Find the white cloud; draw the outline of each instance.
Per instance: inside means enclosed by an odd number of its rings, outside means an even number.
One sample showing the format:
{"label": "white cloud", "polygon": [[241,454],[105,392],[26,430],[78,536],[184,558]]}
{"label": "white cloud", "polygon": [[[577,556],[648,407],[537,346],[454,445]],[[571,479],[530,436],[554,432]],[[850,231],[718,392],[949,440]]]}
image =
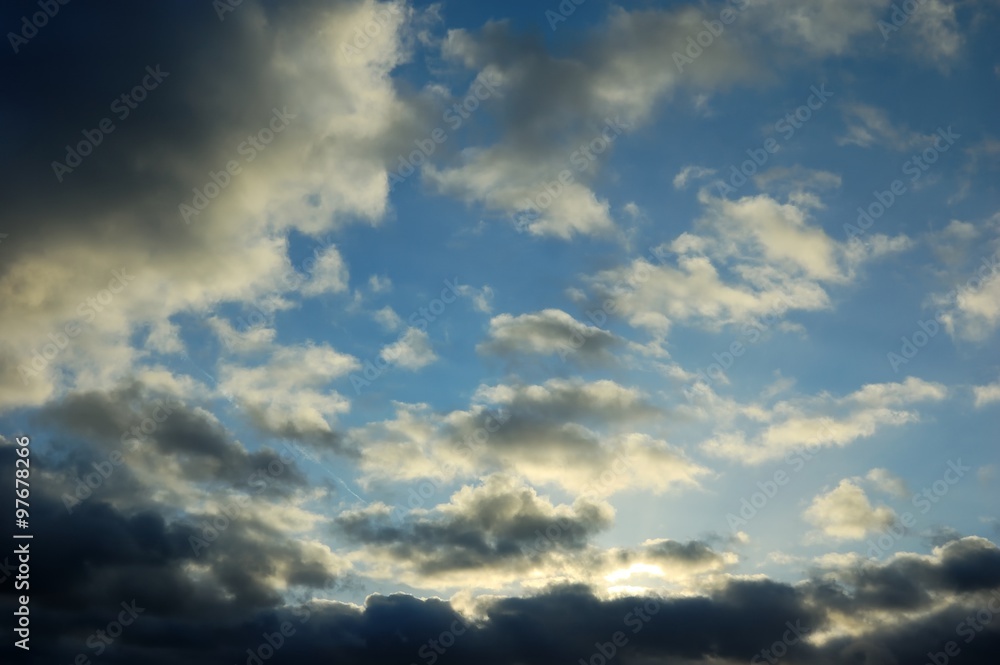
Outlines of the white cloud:
{"label": "white cloud", "polygon": [[382,293],[391,291],[393,286],[391,279],[387,276],[374,274],[369,277],[368,283],[370,290],[374,293]]}
{"label": "white cloud", "polygon": [[873,507],[863,489],[847,478],[834,489],[824,494],[816,496],[804,514],[805,519],[819,528],[825,536],[839,540],[854,540],[863,539],[867,534],[884,529],[895,522],[896,514],[887,506]]}
{"label": "white cloud", "polygon": [[314,296],[326,293],[338,293],[346,291],[348,286],[348,269],[336,247],[332,245],[324,250],[317,258],[314,266],[311,271],[311,277],[302,288],[302,293],[307,296]]}
{"label": "white cloud", "polygon": [[208,325],[217,336],[225,349],[230,352],[243,353],[268,350],[272,348],[276,337],[276,332],[274,328],[262,325],[246,326],[237,331],[228,320],[213,315],[207,321]]}
{"label": "white cloud", "polygon": [[673,179],[673,186],[677,189],[682,189],[686,188],[688,182],[693,179],[698,179],[712,175],[716,172],[714,169],[693,165],[689,165],[684,167]]}
{"label": "white cloud", "polygon": [[410,370],[418,370],[432,363],[439,358],[434,352],[428,335],[425,331],[410,327],[395,343],[385,346],[380,353],[380,357],[389,362]]}
{"label": "white cloud", "polygon": [[975,408],[978,408],[1000,401],[1000,381],[980,386],[973,386]]}
{"label": "white cloud", "polygon": [[[919,412],[903,409],[920,402],[935,402],[945,400],[949,391],[942,385],[910,377],[901,383],[868,384],[855,392],[838,399],[826,393],[809,398],[788,399],[768,407],[761,404],[740,404],[717,398],[708,386],[703,386],[702,394],[707,400],[705,416],[720,418],[725,423],[701,446],[707,453],[751,464],[757,464],[776,459],[805,446],[845,446],[861,438],[873,436],[880,427],[908,424],[919,420]],[[736,419],[746,420],[742,428],[735,426]]]}
{"label": "white cloud", "polygon": [[480,288],[476,288],[469,285],[460,285],[458,288],[458,293],[463,296],[470,298],[474,308],[477,311],[488,314],[492,312],[492,302],[495,294],[492,288],[488,285],[484,285]]}
{"label": "white cloud", "polygon": [[402,320],[397,313],[393,310],[391,306],[386,306],[374,312],[373,317],[379,325],[388,331],[396,331],[402,324]]}
{"label": "white cloud", "polygon": [[904,481],[887,470],[883,468],[873,468],[866,474],[865,479],[871,483],[880,490],[899,498],[906,498],[910,494]]}
{"label": "white cloud", "polygon": [[655,266],[642,257],[628,265],[606,270],[588,279],[603,300],[613,300],[615,313],[624,315],[631,324],[664,336],[676,322],[717,331],[725,325],[747,323],[765,315],[780,315],[793,310],[819,311],[832,306],[825,285],[846,284],[855,279],[857,267],[881,254],[903,250],[911,245],[905,237],[874,236],[871,248],[832,239],[812,218],[808,206],[791,201],[783,203],[767,195],[747,196],[734,200],[712,197],[703,189],[699,196],[706,213],[696,222],[694,231],[682,233],[670,243],[652,250],[663,261]]}
{"label": "white cloud", "polygon": [[755,0],[747,11],[748,18],[754,22],[757,29],[773,34],[782,42],[795,46],[815,56],[841,55],[848,52],[853,38],[871,33],[885,8],[889,6],[889,0]]}
{"label": "white cloud", "polygon": [[994,272],[984,279],[973,284],[969,283],[960,287],[955,296],[947,301],[951,306],[947,307],[941,319],[949,333],[954,337],[974,341],[985,341],[1000,325],[1000,272]]}
{"label": "white cloud", "polygon": [[285,436],[316,436],[332,441],[333,429],[330,421],[349,410],[350,402],[338,392],[326,388],[332,381],[362,366],[356,358],[338,352],[326,345],[307,344],[298,346],[278,347],[264,365],[248,366],[227,362],[220,363],[218,378],[220,394],[233,395],[246,410],[257,426],[268,432]]}
{"label": "white cloud", "polygon": [[[425,477],[443,480],[501,471],[520,477],[534,484],[554,484],[581,495],[607,496],[630,488],[660,493],[681,488],[698,488],[700,478],[711,472],[691,460],[680,448],[638,432],[629,432],[630,424],[646,420],[659,413],[641,392],[612,382],[553,379],[541,385],[480,385],[470,408],[441,415],[429,413],[415,405],[397,405],[396,418],[349,432],[349,438],[361,453],[365,482]],[[505,413],[505,420],[499,425],[489,413]],[[412,464],[398,465],[400,457],[413,460]]]}
{"label": "white cloud", "polygon": [[558,354],[563,358],[577,354],[582,358],[593,360],[608,357],[608,350],[620,342],[614,335],[599,328],[581,323],[564,311],[556,309],[547,309],[539,312],[520,315],[501,314],[491,319],[487,340],[477,346],[478,352],[502,355],[527,354],[538,354],[543,355]]}

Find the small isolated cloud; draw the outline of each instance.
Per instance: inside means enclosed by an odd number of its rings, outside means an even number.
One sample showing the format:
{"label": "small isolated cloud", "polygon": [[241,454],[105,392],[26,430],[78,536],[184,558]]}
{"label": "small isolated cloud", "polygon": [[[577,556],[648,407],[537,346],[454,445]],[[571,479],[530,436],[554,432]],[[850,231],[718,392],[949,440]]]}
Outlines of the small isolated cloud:
{"label": "small isolated cloud", "polygon": [[480,353],[503,356],[526,355],[551,355],[558,354],[564,359],[569,356],[588,361],[607,360],[610,356],[609,351],[621,342],[614,334],[599,328],[582,323],[564,311],[556,309],[547,309],[539,312],[516,316],[501,314],[491,319],[487,340],[476,347]]}
{"label": "small isolated cloud", "polygon": [[391,280],[388,276],[380,275],[370,275],[368,282],[369,288],[372,293],[382,293],[391,291],[393,285]]}
{"label": "small isolated cloud", "polygon": [[320,254],[311,272],[312,277],[302,288],[303,295],[312,296],[328,293],[338,293],[346,291],[348,286],[348,269],[336,247],[331,245]]}
{"label": "small isolated cloud", "polygon": [[393,310],[391,306],[386,306],[372,314],[375,321],[387,331],[396,331],[402,324],[402,320],[397,313]]}
{"label": "small isolated cloud", "polygon": [[459,295],[470,298],[475,310],[484,313],[488,314],[492,312],[492,304],[494,296],[494,291],[490,286],[485,285],[480,288],[476,288],[469,285],[459,285],[458,290]]}
{"label": "small isolated cloud", "polygon": [[1000,381],[980,386],[973,386],[975,408],[979,408],[1000,401]]}
{"label": "small isolated cloud", "polygon": [[409,370],[418,370],[436,361],[438,357],[434,352],[428,335],[425,331],[410,327],[397,342],[384,347],[380,353],[381,358]]}
{"label": "small isolated cloud", "polygon": [[904,498],[908,496],[909,492],[904,481],[883,468],[873,468],[864,478],[880,490],[899,498]]}
{"label": "small isolated cloud", "polygon": [[623,206],[623,210],[629,217],[633,219],[637,219],[641,217],[643,213],[640,207],[634,202],[629,202]]}
{"label": "small isolated cloud", "polygon": [[673,179],[673,184],[674,188],[680,190],[685,189],[689,181],[698,179],[713,175],[716,171],[714,169],[693,165],[689,165],[684,167]]}
{"label": "small isolated cloud", "polygon": [[[949,295],[936,298],[938,302],[948,302],[941,318],[949,334],[956,338],[976,342],[986,341],[1000,325],[1000,270],[982,279],[974,277]],[[998,255],[994,254],[992,260],[996,261]]]}
{"label": "small isolated cloud", "polygon": [[884,529],[895,522],[896,516],[893,510],[887,506],[873,507],[863,489],[849,479],[843,479],[835,489],[815,497],[803,515],[806,520],[817,527],[824,536],[838,540],[862,540],[867,534]]}

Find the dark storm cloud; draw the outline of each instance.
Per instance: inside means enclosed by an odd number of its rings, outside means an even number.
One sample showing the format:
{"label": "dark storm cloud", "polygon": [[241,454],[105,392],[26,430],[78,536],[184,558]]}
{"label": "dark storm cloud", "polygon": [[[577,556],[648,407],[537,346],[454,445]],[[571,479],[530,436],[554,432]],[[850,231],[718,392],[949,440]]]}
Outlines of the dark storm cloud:
{"label": "dark storm cloud", "polygon": [[[69,385],[86,363],[134,362],[141,354],[116,356],[111,349],[133,345],[132,335],[150,326],[168,353],[180,350],[169,317],[183,312],[202,316],[223,302],[251,302],[273,292],[295,291],[277,279],[288,267],[287,234],[292,227],[312,236],[361,218],[375,224],[386,212],[385,164],[409,141],[422,121],[421,111],[398,98],[385,73],[401,54],[387,27],[387,43],[348,63],[337,49],[353,22],[365,22],[363,3],[300,0],[280,3],[246,0],[220,20],[212,2],[153,5],[122,2],[66,4],[25,48],[0,60],[8,101],[2,108],[0,186],[6,214],[0,284],[0,409],[40,404]],[[31,360],[33,346],[81,319],[77,305],[106,285],[114,269],[135,276],[107,313],[83,319],[83,334],[50,362],[34,383],[23,384],[18,367]],[[191,202],[211,182],[223,182],[220,193],[188,224],[178,206]],[[374,103],[386,113],[359,114],[350,101],[360,88],[376,88]],[[5,25],[16,26],[23,14],[39,10],[35,2],[4,8]],[[334,439],[291,423],[281,431],[329,445]],[[66,164],[68,149],[89,153],[68,173],[52,163]],[[248,137],[267,130],[273,138],[262,150],[248,149]],[[230,160],[243,168],[239,175],[212,176],[225,171]],[[340,175],[334,179],[321,176],[336,164]],[[395,20],[405,22],[412,10],[404,8]]]}
{"label": "dark storm cloud", "polygon": [[[192,251],[205,239],[198,227],[179,224],[178,203],[190,198],[191,188],[208,180],[208,171],[224,165],[247,134],[266,125],[274,109],[302,100],[303,91],[293,88],[299,81],[275,63],[275,55],[335,11],[358,4],[338,1],[300,0],[279,3],[246,1],[220,19],[212,3],[70,3],[14,58],[9,52],[0,63],[0,72],[16,105],[4,104],[3,143],[14,147],[0,163],[0,172],[10,224],[4,251],[19,253],[44,247],[51,237],[78,238],[89,244],[141,245],[167,255]],[[116,127],[61,184],[54,175],[51,161],[65,162],[66,144],[76,145],[107,116]],[[165,78],[133,108],[118,100],[147,78],[147,67],[160,67]],[[15,26],[23,13],[38,10],[35,1],[5,7],[3,25]],[[337,80],[327,80],[329,87],[341,85]]]}
{"label": "dark storm cloud", "polygon": [[815,593],[822,604],[839,608],[849,612],[858,609],[889,609],[918,608],[931,604],[933,594],[949,594],[981,592],[1000,587],[1000,549],[990,541],[980,538],[971,537],[952,540],[940,548],[940,560],[931,560],[911,554],[902,554],[882,565],[868,561],[835,570],[840,584],[833,584],[828,580],[815,582]]}
{"label": "dark storm cloud", "polygon": [[[173,253],[191,242],[191,230],[176,222],[176,201],[182,200],[191,187],[184,175],[205,179],[202,167],[218,160],[224,147],[266,116],[272,101],[281,98],[280,81],[266,64],[269,36],[248,29],[249,12],[220,23],[210,3],[166,5],[113,2],[98,5],[68,4],[37,39],[14,58],[4,58],[3,75],[20,100],[4,133],[22,132],[17,151],[0,165],[0,176],[12,195],[8,200],[11,219],[21,222],[10,234],[10,249],[18,252],[41,245],[58,233],[95,240],[94,233],[109,242],[133,244],[144,238],[158,242],[165,253]],[[65,162],[66,144],[76,144],[105,117],[111,118],[116,127],[60,185],[53,173],[51,161]],[[149,95],[123,118],[110,108],[115,100],[141,82],[147,65],[160,66],[167,76]],[[111,215],[133,208],[137,224],[114,224]]]}
{"label": "dark storm cloud", "polygon": [[[36,470],[31,493],[32,572],[30,587],[32,602],[49,609],[50,633],[40,628],[37,635],[69,636],[68,618],[77,623],[100,619],[100,609],[113,607],[124,599],[138,598],[149,615],[184,621],[212,623],[223,616],[238,622],[280,604],[280,596],[270,580],[279,579],[286,584],[317,589],[329,588],[337,579],[302,543],[266,524],[250,508],[266,499],[254,496],[243,502],[220,500],[220,510],[198,514],[138,497],[120,509],[98,499],[81,502],[70,514],[59,497],[64,488]],[[0,470],[13,477],[14,446],[4,445],[0,447]],[[35,466],[44,468],[49,460],[36,452],[33,456]],[[226,503],[242,506],[242,510],[230,510]],[[193,576],[191,566],[196,566],[200,573]],[[5,595],[14,592],[5,586]]]}
{"label": "dark storm cloud", "polygon": [[[629,641],[617,650],[616,662],[626,665],[665,661],[743,663],[787,634],[789,623],[808,633],[830,627],[837,610],[816,585],[792,585],[764,580],[729,580],[707,595],[674,598],[628,597],[602,601],[583,586],[552,588],[536,596],[482,601],[483,621],[461,620],[449,603],[438,600],[422,601],[403,594],[368,597],[363,608],[318,601],[288,607],[263,580],[278,570],[292,582],[322,588],[332,577],[299,564],[304,554],[287,541],[266,537],[259,524],[233,525],[198,556],[188,546],[188,538],[200,530],[196,520],[168,514],[163,508],[126,515],[103,503],[84,504],[71,520],[49,489],[40,486],[32,497],[32,595],[33,657],[45,663],[71,662],[77,653],[95,654],[86,640],[121,612],[121,603],[134,601],[143,611],[102,656],[100,662],[139,664],[247,662],[247,649],[255,650],[286,623],[286,637],[267,663],[368,665],[429,662],[428,653],[440,664],[501,665],[516,662],[532,665],[586,660],[620,630]],[[958,624],[988,605],[990,586],[996,588],[996,545],[969,537],[949,544],[937,557],[911,569],[914,583],[945,601],[929,609],[921,597],[896,601],[893,623],[884,625],[874,618],[862,636],[835,639],[819,647],[800,642],[792,645],[781,661],[794,664],[831,665],[866,654],[868,662],[918,662],[956,636]],[[963,664],[992,664],[1000,639],[996,626],[989,625],[961,647]],[[845,588],[841,591],[856,617],[884,606],[884,601],[858,597]],[[13,472],[14,447],[0,441],[0,475]],[[3,585],[0,611],[9,617],[16,603],[11,587]],[[703,548],[692,545],[666,548],[672,552],[699,558]],[[7,642],[1,649],[11,663],[19,656]],[[207,567],[193,577],[189,566],[197,561]],[[493,519],[485,503],[477,518]],[[523,527],[503,526],[516,539]],[[871,567],[893,570],[898,561]]]}

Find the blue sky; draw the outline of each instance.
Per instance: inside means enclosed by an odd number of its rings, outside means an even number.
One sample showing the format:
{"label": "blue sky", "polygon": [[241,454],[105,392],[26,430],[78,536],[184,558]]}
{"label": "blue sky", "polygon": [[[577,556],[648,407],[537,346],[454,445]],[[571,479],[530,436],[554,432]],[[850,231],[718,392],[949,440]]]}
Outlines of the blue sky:
{"label": "blue sky", "polygon": [[[902,22],[885,0],[604,3],[245,2],[123,10],[120,37],[93,35],[93,53],[76,61],[80,25],[102,26],[102,10],[64,5],[30,36],[20,25],[38,9],[30,3],[3,11],[11,50],[4,65],[20,101],[5,103],[7,219],[0,270],[0,419],[8,458],[28,435],[36,462],[41,533],[121,524],[136,560],[74,550],[104,572],[74,570],[60,583],[82,598],[106,578],[138,593],[143,583],[129,576],[157,537],[174,553],[147,574],[204,587],[218,616],[198,619],[218,636],[229,626],[305,607],[336,633],[345,617],[389,630],[378,612],[388,604],[434,626],[435,597],[477,624],[476,647],[442,657],[477,663],[504,634],[499,611],[545,612],[582,594],[608,617],[626,600],[655,598],[680,611],[692,597],[720,604],[777,584],[822,627],[787,658],[822,663],[848,652],[912,662],[945,642],[953,613],[983,605],[1000,569],[996,427],[1000,396],[1000,228],[997,13],[991,2],[925,0]],[[627,664],[658,656],[735,662],[754,655],[760,626],[731,647],[648,645],[621,652]],[[133,637],[111,650],[118,662],[167,662],[182,656]],[[879,597],[869,582],[920,568],[912,603]],[[967,557],[982,579],[952,588],[934,581]],[[92,475],[144,421],[134,449],[105,478]],[[136,107],[108,133],[96,129],[124,94]],[[184,605],[152,599],[159,636]],[[208,542],[205,525],[244,499],[248,505]],[[416,662],[421,629],[409,627],[398,657]],[[79,616],[44,624],[66,636],[80,633]],[[41,617],[69,592],[43,586]],[[546,657],[528,641],[503,663]],[[917,648],[898,636],[908,629],[930,635]],[[169,73],[135,87],[152,65]],[[548,656],[568,657],[580,649],[566,642]],[[826,599],[823,584],[833,584],[847,601]],[[148,420],[163,402],[174,406],[162,420]],[[988,654],[996,626],[974,647]],[[301,644],[279,657],[320,653]],[[397,656],[350,652],[368,663]],[[347,659],[350,640],[326,646]],[[241,646],[216,637],[217,654]]]}

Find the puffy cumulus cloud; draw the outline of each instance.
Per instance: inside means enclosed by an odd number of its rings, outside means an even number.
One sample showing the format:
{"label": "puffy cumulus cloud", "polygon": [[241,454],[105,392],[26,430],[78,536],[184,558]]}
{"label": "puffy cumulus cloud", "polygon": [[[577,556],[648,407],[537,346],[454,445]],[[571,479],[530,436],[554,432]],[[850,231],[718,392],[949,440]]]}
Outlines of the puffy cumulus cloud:
{"label": "puffy cumulus cloud", "polygon": [[783,204],[767,196],[742,197],[737,201],[710,198],[707,224],[719,233],[729,237],[734,247],[720,247],[717,254],[727,258],[741,246],[752,246],[766,263],[790,274],[803,274],[807,279],[819,281],[833,281],[843,276],[837,264],[837,252],[842,246],[831,238],[818,226],[808,223],[808,207],[801,205]]}
{"label": "puffy cumulus cloud", "polygon": [[372,316],[381,327],[388,331],[394,331],[402,326],[402,320],[398,314],[393,310],[391,306],[385,306],[375,312]]}
{"label": "puffy cumulus cloud", "polygon": [[919,412],[907,407],[923,402],[940,402],[948,396],[948,391],[943,385],[909,377],[902,383],[867,384],[855,392],[838,398],[828,394],[782,400],[769,406],[765,404],[741,404],[718,397],[707,385],[699,384],[699,402],[691,411],[706,417],[710,416],[722,421],[711,438],[701,444],[707,453],[752,464],[759,464],[808,447],[846,446],[859,439],[872,436],[881,427],[907,424],[919,421]]}
{"label": "puffy cumulus cloud", "polygon": [[997,597],[996,587],[1000,580],[1000,551],[994,543],[979,537],[952,538],[926,555],[904,552],[895,554],[884,563],[855,556],[828,556],[816,565],[813,578],[803,587],[815,601],[822,604],[832,621],[821,636],[825,642],[847,646],[853,641],[875,638],[881,632],[903,638],[909,631],[902,628],[907,622],[935,616],[928,626],[939,626],[943,636],[953,640],[969,615],[987,607],[991,596]]}
{"label": "puffy cumulus cloud", "polygon": [[[573,157],[587,159],[579,149],[568,153],[562,161],[552,160],[548,165],[536,162],[529,163],[506,146],[492,149],[470,149],[464,152],[465,158],[469,163],[460,167],[440,170],[433,166],[424,167],[425,178],[449,196],[485,203],[488,208],[505,212],[520,212],[525,218],[534,217],[525,227],[531,234],[541,236],[550,235],[569,240],[574,235],[609,235],[614,229],[609,203],[600,199],[586,186],[577,182],[558,183],[559,172],[569,173],[568,165]],[[539,215],[539,205],[533,202],[538,197],[549,203]]]}
{"label": "puffy cumulus cloud", "polygon": [[888,506],[873,507],[863,489],[849,479],[844,479],[833,490],[815,497],[804,513],[805,519],[819,528],[822,535],[839,540],[861,540],[869,533],[881,530],[895,523],[896,515]]}
{"label": "puffy cumulus cloud", "polygon": [[558,355],[563,359],[571,358],[586,363],[601,363],[611,359],[611,350],[621,345],[621,340],[612,333],[580,322],[564,311],[556,309],[547,309],[538,312],[520,315],[501,314],[491,319],[487,340],[476,346],[479,353],[509,357],[524,355]]}
{"label": "puffy cumulus cloud", "polygon": [[[568,428],[543,428],[535,430],[528,428],[520,432],[515,429],[510,430],[511,436],[522,434],[525,439],[507,443],[518,446],[515,450],[498,452],[497,456],[502,466],[521,473],[533,482],[561,485],[569,491],[596,496],[605,496],[628,490],[643,490],[658,494],[674,490],[700,488],[700,478],[710,475],[709,469],[695,462],[679,447],[648,435],[635,433],[614,436],[602,441],[591,433]],[[582,458],[574,460],[574,446]]]}
{"label": "puffy cumulus cloud", "polygon": [[272,350],[275,346],[277,332],[275,328],[262,325],[248,326],[244,329],[238,330],[228,320],[218,316],[211,316],[206,321],[211,331],[215,334],[225,350],[230,353],[241,354]]}
{"label": "puffy cumulus cloud", "polygon": [[660,413],[659,409],[650,404],[646,395],[637,389],[626,387],[607,379],[588,382],[578,379],[551,379],[541,385],[510,385],[482,386],[476,390],[475,397],[484,402],[504,406],[513,415],[556,421],[589,418],[609,422],[623,422],[656,415]]}
{"label": "puffy cumulus cloud", "polygon": [[[358,450],[365,482],[426,478],[443,481],[502,470],[535,483],[559,485],[572,492],[602,497],[627,489],[647,489],[658,493],[679,487],[698,487],[698,478],[710,472],[688,458],[681,449],[640,432],[628,431],[635,425],[660,413],[641,392],[607,380],[593,382],[553,379],[541,385],[510,385],[480,386],[469,409],[436,414],[419,405],[397,405],[395,418],[348,431],[351,448]],[[397,464],[400,458],[413,461],[405,465]]]}
{"label": "puffy cumulus cloud", "polygon": [[428,334],[423,330],[411,327],[395,342],[384,347],[379,355],[388,362],[409,370],[418,370],[436,361],[438,357],[434,352]]}
{"label": "puffy cumulus cloud", "polygon": [[880,408],[904,406],[912,402],[929,401],[941,401],[947,397],[948,391],[944,385],[926,381],[912,376],[907,378],[902,382],[868,384],[846,397],[845,401],[861,405]]}
{"label": "puffy cumulus cloud", "polygon": [[[51,44],[51,60],[27,59],[11,70],[12,92],[25,102],[11,119],[30,129],[0,171],[11,220],[0,273],[0,408],[37,404],[71,388],[98,387],[132,372],[143,355],[132,346],[134,332],[151,329],[150,346],[168,354],[180,350],[178,331],[162,323],[177,314],[204,314],[220,304],[256,302],[273,290],[338,291],[344,274],[335,250],[325,252],[313,279],[282,287],[280,277],[290,271],[287,236],[293,229],[311,236],[356,221],[377,223],[387,210],[388,183],[385,162],[406,141],[420,113],[399,98],[386,74],[408,57],[406,33],[416,11],[397,3],[368,47],[353,57],[339,50],[388,4],[300,0],[277,7],[249,0],[221,21],[203,7],[85,7],[92,43],[84,58],[64,41]],[[100,152],[56,179],[50,162],[65,162],[66,144],[74,145],[106,116],[117,127],[93,150]],[[71,324],[79,334],[34,376],[24,381],[18,366],[29,366],[38,340],[63,334]],[[159,83],[127,117],[108,109],[108,102],[146,76],[145,65],[158,72]],[[51,61],[73,62],[82,71],[102,71],[101,84],[48,65]],[[109,27],[118,20],[136,26],[126,37]]]}
{"label": "puffy cumulus cloud", "polygon": [[348,287],[348,268],[340,254],[335,246],[329,246],[319,255],[311,271],[311,278],[302,288],[303,295],[314,296],[326,293],[338,293],[346,291]]}
{"label": "puffy cumulus cloud", "polygon": [[[735,84],[764,80],[779,70],[794,68],[806,59],[838,55],[861,46],[873,51],[881,46],[872,38],[873,26],[890,5],[890,0],[808,0],[758,0],[732,3],[738,21],[718,37],[691,62],[676,58],[709,21],[717,21],[726,4],[631,10],[612,7],[601,30],[582,38],[571,39],[566,52],[553,56],[536,36],[515,35],[507,21],[490,22],[476,33],[465,29],[450,30],[442,46],[444,56],[497,78],[505,103],[492,109],[504,129],[503,142],[463,150],[459,165],[424,166],[424,177],[440,190],[501,213],[510,214],[531,234],[569,238],[576,234],[607,235],[615,229],[608,202],[598,198],[589,185],[604,154],[617,138],[609,137],[594,150],[586,148],[613,122],[626,130],[650,120],[658,103],[688,93],[701,108],[707,95]],[[926,29],[941,32],[947,21],[930,19],[934,11],[925,15]],[[688,167],[674,183],[681,189],[690,177],[704,174]]]}
{"label": "puffy cumulus cloud", "polygon": [[974,402],[975,406],[978,408],[1000,401],[1000,381],[980,386],[973,386]]}
{"label": "puffy cumulus cloud", "polygon": [[[812,202],[790,200],[784,204],[767,195],[748,196],[735,200],[713,197],[704,190],[698,195],[706,210],[693,231],[682,233],[670,243],[651,249],[658,262],[654,265],[643,257],[588,278],[595,292],[633,325],[664,334],[677,322],[716,330],[725,325],[746,323],[766,315],[779,316],[791,310],[821,310],[831,307],[826,285],[843,284],[853,280],[858,267],[875,256],[907,248],[907,243],[880,236],[870,249],[857,244],[833,240],[811,217]],[[733,277],[726,280],[723,270]]]}
{"label": "puffy cumulus cloud", "polygon": [[220,394],[233,396],[243,408],[253,424],[265,434],[296,439],[312,443],[338,446],[339,438],[334,432],[332,423],[339,414],[349,411],[350,403],[343,395],[328,387],[334,380],[360,367],[360,362],[352,356],[340,353],[326,345],[310,344],[294,346],[277,346],[262,364],[253,365],[224,360],[219,363],[218,388]]}
{"label": "puffy cumulus cloud", "polygon": [[805,288],[756,290],[726,283],[710,260],[703,256],[685,256],[677,258],[677,268],[667,265],[653,265],[640,258],[627,265],[599,273],[591,279],[595,290],[601,298],[612,301],[615,311],[621,311],[632,325],[665,334],[676,322],[700,324],[713,328],[772,312],[783,312],[790,307],[786,302],[801,308],[820,309],[829,306],[826,294],[820,288]]}
{"label": "puffy cumulus cloud", "polygon": [[992,272],[984,279],[980,280],[975,284],[967,284],[960,287],[957,291],[951,307],[946,309],[942,319],[949,334],[957,338],[980,342],[986,340],[1000,325],[1000,276],[1000,272]]}
{"label": "puffy cumulus cloud", "polygon": [[362,509],[341,513],[335,520],[336,530],[351,541],[366,546],[360,559],[373,564],[373,575],[399,579],[400,575],[408,584],[419,587],[462,586],[469,584],[481,588],[490,588],[517,579],[557,552],[578,552],[584,549],[592,536],[610,526],[614,512],[608,504],[581,499],[571,505],[556,506],[523,483],[505,475],[490,475],[477,486],[464,486],[447,501],[430,510],[415,510],[390,518],[390,509],[383,504],[375,504]]}
{"label": "puffy cumulus cloud", "polygon": [[987,218],[973,223],[954,220],[942,231],[931,235],[929,240],[936,244],[941,243],[952,263],[941,273],[942,281],[953,286],[948,292],[938,291],[930,296],[928,303],[936,309],[935,316],[953,338],[981,343],[1000,327],[1000,307],[997,303],[1000,296],[1000,212]]}
{"label": "puffy cumulus cloud", "polygon": [[[464,150],[459,165],[426,166],[424,177],[442,191],[501,213],[521,213],[527,231],[534,235],[567,238],[577,235],[609,235],[615,228],[608,202],[598,198],[589,185],[603,157],[633,125],[649,120],[655,104],[675,91],[683,79],[675,67],[661,66],[687,37],[703,29],[701,20],[711,18],[707,10],[691,7],[669,10],[639,10],[631,12],[614,7],[602,31],[574,43],[569,54],[558,56],[549,53],[539,38],[516,35],[507,22],[490,22],[476,34],[464,29],[450,30],[442,48],[447,57],[497,78],[505,103],[493,109],[505,132],[500,143]],[[732,39],[718,40],[683,77],[687,83],[712,88],[746,78],[754,70],[740,45],[743,39],[735,34]]]}
{"label": "puffy cumulus cloud", "polygon": [[[460,476],[471,476],[477,467],[468,453],[456,455],[455,447],[462,443],[446,429],[446,418],[468,418],[481,423],[483,441],[501,426],[500,420],[481,406],[475,406],[468,411],[455,412],[448,416],[432,413],[427,404],[409,404],[394,402],[395,413],[386,420],[369,422],[362,426],[349,429],[345,434],[346,442],[360,455],[359,464],[362,475],[358,482],[366,488],[381,480],[401,481],[428,478],[438,481],[448,481]],[[407,460],[407,464],[399,464],[400,459]]]}
{"label": "puffy cumulus cloud", "polygon": [[702,541],[680,542],[668,539],[650,539],[637,547],[604,549],[591,542],[595,536],[611,526],[615,511],[604,501],[581,497],[571,505],[556,505],[519,480],[505,474],[493,474],[475,485],[461,487],[446,501],[429,510],[418,508],[406,511],[379,503],[339,514],[335,521],[335,532],[363,548],[349,555],[359,573],[377,578],[396,579],[416,588],[445,588],[484,589],[539,588],[558,581],[586,581],[611,592],[625,584],[648,583],[654,587],[691,588],[701,576],[718,573],[737,562],[735,553],[718,553]]}

